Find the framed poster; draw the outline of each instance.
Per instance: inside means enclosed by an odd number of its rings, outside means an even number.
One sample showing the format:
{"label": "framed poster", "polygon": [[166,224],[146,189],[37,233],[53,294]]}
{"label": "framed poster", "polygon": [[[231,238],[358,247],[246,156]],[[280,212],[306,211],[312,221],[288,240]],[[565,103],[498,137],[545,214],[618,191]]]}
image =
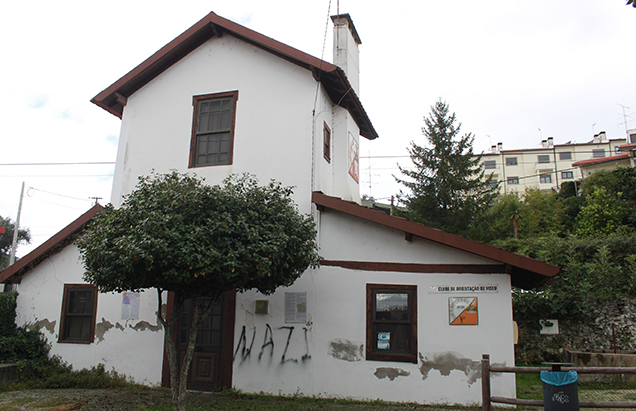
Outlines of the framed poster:
{"label": "framed poster", "polygon": [[478,325],[478,308],[477,297],[449,297],[449,325]]}

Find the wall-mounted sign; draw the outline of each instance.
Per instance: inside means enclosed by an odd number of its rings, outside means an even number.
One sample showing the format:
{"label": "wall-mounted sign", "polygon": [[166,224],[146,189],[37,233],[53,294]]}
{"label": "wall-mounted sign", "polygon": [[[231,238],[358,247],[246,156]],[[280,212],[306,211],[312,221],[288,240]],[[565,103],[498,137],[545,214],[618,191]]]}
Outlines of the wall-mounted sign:
{"label": "wall-mounted sign", "polygon": [[307,319],[307,292],[285,292],[285,323],[306,323]]}
{"label": "wall-mounted sign", "polygon": [[349,173],[356,182],[359,183],[359,145],[357,141],[350,132],[349,134],[348,155]]}
{"label": "wall-mounted sign", "polygon": [[442,293],[498,293],[498,284],[491,284],[489,285],[458,285],[454,286],[446,285],[437,285],[431,286],[429,290],[429,294]]}
{"label": "wall-mounted sign", "polygon": [[135,292],[131,292],[127,291],[122,293],[122,319],[124,320],[139,319],[139,300],[140,294]]}
{"label": "wall-mounted sign", "polygon": [[478,312],[477,297],[449,297],[449,325],[478,325]]}

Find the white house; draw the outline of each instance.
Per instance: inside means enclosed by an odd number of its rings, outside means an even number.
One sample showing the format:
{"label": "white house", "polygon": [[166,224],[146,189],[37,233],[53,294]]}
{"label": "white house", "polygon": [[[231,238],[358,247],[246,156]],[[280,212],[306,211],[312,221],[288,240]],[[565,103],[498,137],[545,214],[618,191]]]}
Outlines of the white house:
{"label": "white house", "polygon": [[[197,173],[213,185],[232,173],[250,172],[266,183],[271,178],[296,187],[294,198],[302,212],[312,214],[317,223],[322,267],[308,270],[291,286],[266,297],[256,292],[228,293],[199,334],[189,382],[190,389],[233,387],[246,391],[432,403],[475,403],[481,400],[479,361],[483,353],[489,353],[493,362],[514,365],[511,287],[533,288],[559,272],[557,267],[359,206],[358,173],[358,138],[376,139],[377,135],[358,97],[358,35],[349,15],[334,16],[334,66],[211,13],[94,98],[93,102],[123,120],[112,197],[115,206],[135,187],[138,176],[175,169]],[[100,294],[82,281],[83,270],[73,238],[99,209],[95,207],[0,275],[1,282],[20,283],[17,322],[41,328],[52,346],[52,351],[79,368],[102,363],[147,384],[167,384],[169,377],[164,352],[164,334],[155,317],[156,309],[172,310],[170,295],[160,308],[155,293]],[[493,395],[515,397],[514,375],[493,378]]]}

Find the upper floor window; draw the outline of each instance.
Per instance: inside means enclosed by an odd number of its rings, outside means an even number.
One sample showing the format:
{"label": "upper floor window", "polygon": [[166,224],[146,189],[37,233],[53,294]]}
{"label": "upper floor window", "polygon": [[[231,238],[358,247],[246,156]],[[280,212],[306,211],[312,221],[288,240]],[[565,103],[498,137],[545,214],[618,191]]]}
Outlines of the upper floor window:
{"label": "upper floor window", "polygon": [[564,171],[560,174],[562,174],[562,179],[572,179],[573,177],[573,172],[571,171]]}
{"label": "upper floor window", "polygon": [[508,157],[510,158],[506,158],[506,166],[513,166],[518,164],[517,159],[517,157]]}
{"label": "upper floor window", "polygon": [[496,161],[494,160],[486,160],[488,161],[484,161],[484,168],[487,169],[495,169],[496,167]]}
{"label": "upper floor window", "polygon": [[406,362],[417,363],[417,287],[413,285],[399,285],[367,284],[367,327],[366,360]]}
{"label": "upper floor window", "polygon": [[326,123],[324,123],[323,132],[323,151],[324,157],[328,163],[330,163],[331,145],[331,133],[330,129]]}
{"label": "upper floor window", "polygon": [[233,146],[236,102],[238,98],[238,91],[197,96],[193,98],[194,111],[193,130],[190,158],[190,167],[194,167],[232,164],[233,156]]}
{"label": "upper floor window", "polygon": [[605,157],[605,150],[603,149],[593,149],[592,152],[593,158],[601,158]]}
{"label": "upper floor window", "polygon": [[542,163],[540,164],[546,163],[550,163],[550,159],[549,155],[538,155],[538,163]]}
{"label": "upper floor window", "polygon": [[551,174],[541,174],[540,177],[540,183],[543,184],[548,184],[552,182],[551,179]]}
{"label": "upper floor window", "polygon": [[62,307],[59,342],[78,343],[90,343],[94,341],[97,298],[97,290],[95,286],[88,284],[65,284]]}
{"label": "upper floor window", "polygon": [[510,184],[519,184],[519,177],[508,177],[507,179],[507,183]]}
{"label": "upper floor window", "polygon": [[559,155],[559,159],[562,160],[571,160],[572,158],[572,153],[570,152],[560,152]]}
{"label": "upper floor window", "polygon": [[496,187],[498,183],[498,180],[494,178],[488,182],[487,187],[489,189]]}

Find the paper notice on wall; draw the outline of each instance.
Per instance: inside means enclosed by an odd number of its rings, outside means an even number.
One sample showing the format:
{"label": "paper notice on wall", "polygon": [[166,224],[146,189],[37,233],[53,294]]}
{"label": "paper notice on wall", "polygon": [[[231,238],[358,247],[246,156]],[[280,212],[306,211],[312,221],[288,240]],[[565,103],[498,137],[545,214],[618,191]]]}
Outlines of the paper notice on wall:
{"label": "paper notice on wall", "polygon": [[124,320],[139,319],[139,302],[140,294],[136,292],[124,292],[122,295],[122,319]]}
{"label": "paper notice on wall", "polygon": [[390,332],[378,332],[377,334],[378,338],[377,343],[377,348],[380,349],[390,349]]}
{"label": "paper notice on wall", "polygon": [[307,292],[285,292],[285,323],[306,323],[307,319]]}

